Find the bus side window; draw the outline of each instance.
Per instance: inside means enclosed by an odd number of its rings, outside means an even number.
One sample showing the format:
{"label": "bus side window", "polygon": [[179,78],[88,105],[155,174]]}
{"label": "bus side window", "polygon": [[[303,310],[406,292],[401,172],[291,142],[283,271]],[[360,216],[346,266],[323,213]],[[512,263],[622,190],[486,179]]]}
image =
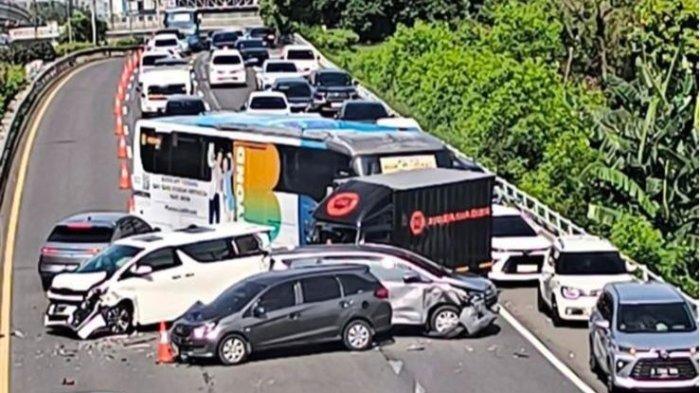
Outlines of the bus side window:
{"label": "bus side window", "polygon": [[327,150],[320,149],[279,146],[280,153],[284,156],[281,160],[283,164],[282,173],[283,178],[277,187],[279,191],[285,191],[293,193],[306,195],[318,202],[326,196],[328,187],[333,185],[334,179],[342,173],[351,173],[348,156]]}

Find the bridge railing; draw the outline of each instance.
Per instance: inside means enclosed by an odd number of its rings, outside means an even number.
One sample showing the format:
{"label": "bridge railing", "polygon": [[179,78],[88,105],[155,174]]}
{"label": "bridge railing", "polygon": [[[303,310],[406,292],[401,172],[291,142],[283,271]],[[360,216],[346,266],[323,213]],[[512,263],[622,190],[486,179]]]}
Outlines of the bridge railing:
{"label": "bridge railing", "polygon": [[[584,235],[588,234],[584,229],[552,209],[534,197],[521,190],[503,178],[496,176],[496,185],[495,194],[498,199],[521,210],[555,237],[566,235]],[[628,266],[644,281],[666,282],[661,276],[653,272],[645,265],[638,262],[623,254]],[[392,108],[373,92],[362,85],[357,85],[358,94],[363,98],[383,102],[391,114],[398,115],[400,114]],[[341,68],[329,60],[321,51],[314,49],[320,56],[320,62],[323,67]],[[295,41],[300,44],[308,45],[313,47],[312,43],[299,34],[295,34]],[[683,293],[684,297],[693,307],[697,308],[698,300]],[[457,155],[470,159],[461,152],[450,146]],[[482,167],[486,171],[492,172],[487,169]]]}
{"label": "bridge railing", "polygon": [[84,62],[123,53],[137,49],[138,45],[131,47],[102,47],[86,49],[69,54],[49,64],[34,77],[29,86],[21,92],[13,115],[7,129],[3,130],[6,135],[0,157],[0,203],[4,197],[5,190],[10,179],[10,172],[16,149],[23,133],[37,104],[43,96],[49,86],[68,70]]}

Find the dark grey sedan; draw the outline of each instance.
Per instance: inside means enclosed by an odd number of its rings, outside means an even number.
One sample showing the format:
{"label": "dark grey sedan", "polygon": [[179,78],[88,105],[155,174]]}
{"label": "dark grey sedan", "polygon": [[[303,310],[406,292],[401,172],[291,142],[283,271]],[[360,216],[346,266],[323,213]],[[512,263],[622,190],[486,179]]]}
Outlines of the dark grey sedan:
{"label": "dark grey sedan", "polygon": [[307,110],[313,102],[313,90],[308,81],[305,78],[299,77],[297,78],[280,78],[276,79],[271,88],[272,91],[277,91],[283,93],[286,97],[292,112],[302,112]]}
{"label": "dark grey sedan", "polygon": [[55,225],[41,251],[38,267],[39,273],[44,291],[48,289],[54,276],[61,273],[75,270],[82,262],[92,257],[98,253],[112,242],[125,237],[153,231],[151,226],[138,217],[122,212],[90,212],[77,214],[66,218]]}
{"label": "dark grey sedan", "polygon": [[392,309],[388,301],[388,292],[370,272],[366,266],[356,265],[333,265],[262,273],[236,283],[208,305],[197,303],[182,317],[176,321],[171,330],[171,341],[182,360],[192,357],[218,358],[223,364],[230,365],[242,363],[251,352],[274,348],[342,340],[349,350],[364,350],[371,346],[374,335],[388,331],[391,326]]}

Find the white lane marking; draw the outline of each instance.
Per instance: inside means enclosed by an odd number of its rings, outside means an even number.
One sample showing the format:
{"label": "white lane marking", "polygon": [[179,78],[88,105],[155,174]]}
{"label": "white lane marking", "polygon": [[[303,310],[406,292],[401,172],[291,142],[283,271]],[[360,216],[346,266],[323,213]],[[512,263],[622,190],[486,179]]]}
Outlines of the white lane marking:
{"label": "white lane marking", "polygon": [[198,94],[200,97],[204,97],[204,93],[201,89],[200,91],[199,89]]}
{"label": "white lane marking", "polygon": [[127,146],[126,149],[127,157],[130,161],[132,158],[132,151],[130,146]]}
{"label": "white lane marking", "polygon": [[508,311],[502,305],[499,309],[499,314],[520,334],[528,341],[559,371],[582,392],[587,393],[597,393],[588,385],[565,364],[554,355],[538,338],[525,327]]}
{"label": "white lane marking", "polygon": [[122,107],[122,113],[125,117],[128,113],[128,105],[127,107],[126,105]]}
{"label": "white lane marking", "polygon": [[123,127],[123,131],[124,135],[129,135],[129,128],[127,124],[124,124]]}
{"label": "white lane marking", "polygon": [[125,97],[125,101],[126,101],[128,102],[130,98],[130,94],[128,93],[126,93]]}

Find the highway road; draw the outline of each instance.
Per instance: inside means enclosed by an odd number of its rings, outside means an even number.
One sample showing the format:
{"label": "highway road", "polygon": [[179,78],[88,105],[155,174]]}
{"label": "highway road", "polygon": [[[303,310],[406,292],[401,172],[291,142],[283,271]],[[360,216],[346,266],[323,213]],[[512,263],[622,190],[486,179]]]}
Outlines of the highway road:
{"label": "highway road", "polygon": [[[574,392],[579,390],[542,356],[528,341],[503,319],[497,320],[497,327],[483,337],[442,340],[423,338],[417,331],[402,331],[373,350],[362,353],[348,353],[336,345],[261,354],[242,366],[231,368],[208,364],[156,366],[153,359],[156,335],[152,330],[129,337],[105,338],[81,342],[73,338],[48,333],[43,327],[42,318],[47,302],[41,291],[36,267],[40,248],[53,223],[64,216],[89,209],[125,209],[127,194],[118,190],[118,165],[113,127],[112,102],[122,61],[115,59],[91,64],[74,73],[52,97],[38,123],[36,140],[29,160],[18,223],[13,266],[11,385],[13,392],[74,392],[81,391],[142,392],[150,391],[191,392],[204,391],[283,392],[331,391],[338,392]],[[236,109],[244,102],[251,85],[247,87],[210,90],[204,82],[198,85],[214,108]]]}

